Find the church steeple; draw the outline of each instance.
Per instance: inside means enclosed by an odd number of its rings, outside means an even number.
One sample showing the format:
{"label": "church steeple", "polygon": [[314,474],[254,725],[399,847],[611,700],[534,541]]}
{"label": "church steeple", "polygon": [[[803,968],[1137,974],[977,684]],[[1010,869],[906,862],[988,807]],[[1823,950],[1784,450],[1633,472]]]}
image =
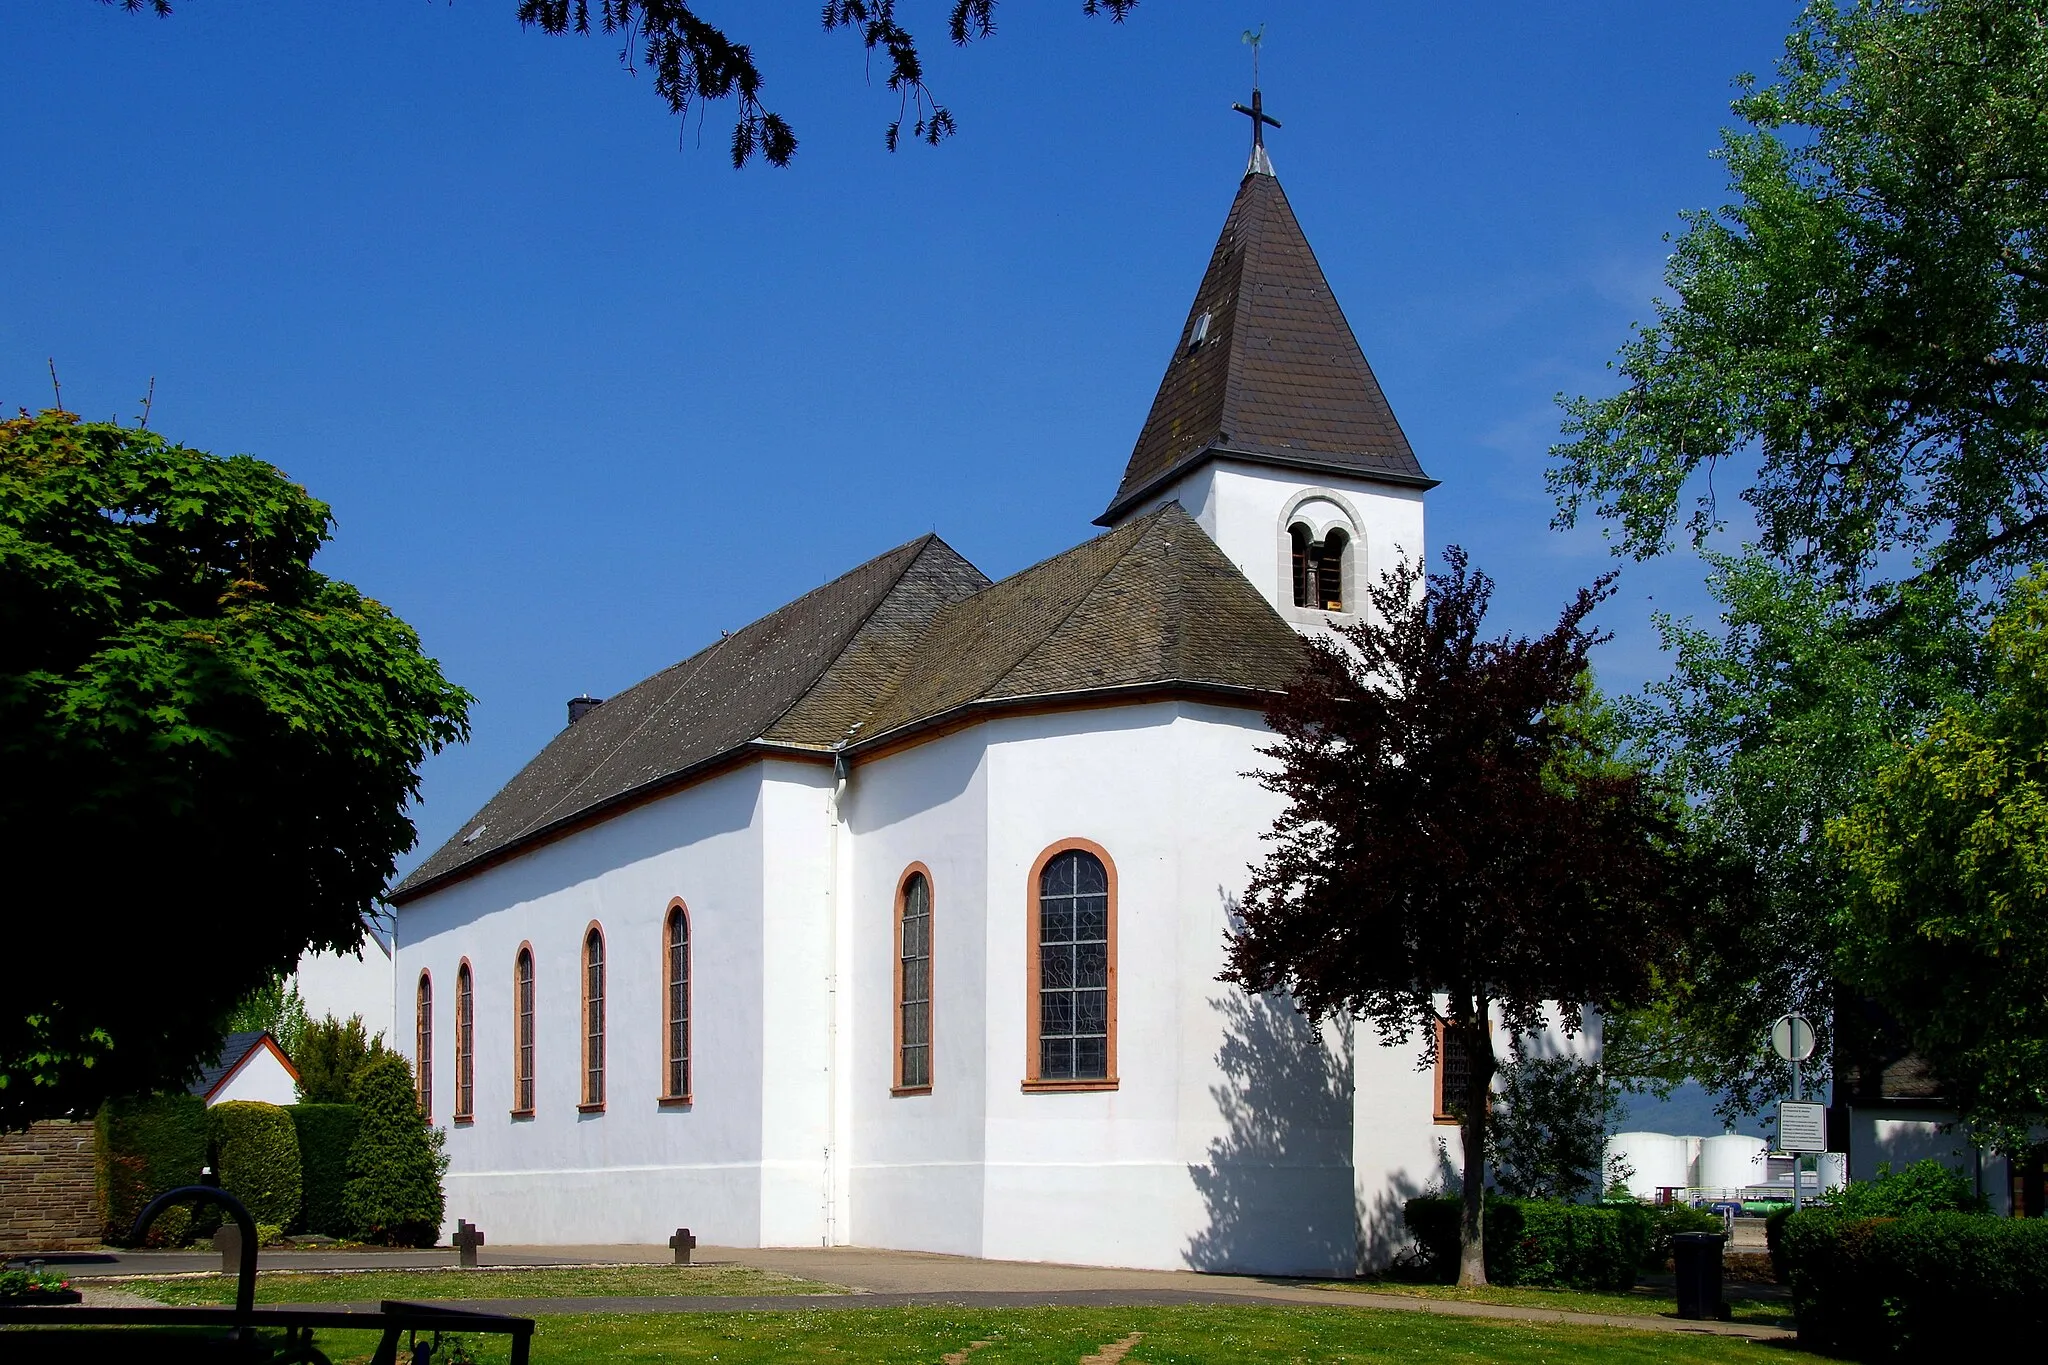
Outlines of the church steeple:
{"label": "church steeple", "polygon": [[1235,106],[1254,119],[1254,152],[1116,495],[1097,524],[1111,525],[1211,459],[1332,474],[1417,488],[1433,487],[1396,419],[1309,245],[1265,154],[1263,130],[1275,126],[1255,89],[1252,107]]}

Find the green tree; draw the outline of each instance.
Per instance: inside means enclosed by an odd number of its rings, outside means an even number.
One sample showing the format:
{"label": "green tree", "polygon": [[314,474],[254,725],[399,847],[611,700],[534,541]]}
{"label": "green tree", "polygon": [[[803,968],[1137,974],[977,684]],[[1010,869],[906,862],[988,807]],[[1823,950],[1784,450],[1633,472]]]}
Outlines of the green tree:
{"label": "green tree", "polygon": [[1977,581],[2048,553],[2048,143],[2048,0],[1813,0],[1790,37],[1776,83],[1761,88],[1745,76],[1733,110],[1749,129],[1723,135],[1732,201],[1717,211],[1691,212],[1665,272],[1669,297],[1620,353],[1621,392],[1571,401],[1552,482],[1566,526],[1590,506],[1618,532],[1623,550],[1642,556],[1662,551],[1679,524],[1701,545],[1720,522],[1711,475],[1724,463],[1755,470],[1741,496],[1756,517],[1761,549],[1777,563],[1824,577],[1866,609],[1896,610],[1901,582]]}
{"label": "green tree", "polygon": [[1723,135],[1730,198],[1720,209],[1690,213],[1666,268],[1667,298],[1621,350],[1619,392],[1570,401],[1551,479],[1562,526],[1596,512],[1623,555],[1655,556],[1683,535],[1702,548],[1724,524],[1715,491],[1737,478],[1757,539],[1739,556],[1709,559],[1721,631],[1660,619],[1678,669],[1633,710],[1635,741],[1688,795],[1694,828],[1752,888],[1757,915],[1697,939],[1691,978],[1669,983],[1655,1008],[1612,1021],[1608,1064],[1665,1085],[1690,1075],[1729,1091],[1729,1108],[1751,1111],[1783,1086],[1757,1043],[1770,1016],[1797,1007],[1826,1031],[1842,981],[1834,920],[1845,872],[1823,830],[1865,793],[1893,743],[1915,737],[1951,699],[1975,686],[1984,599],[2018,568],[2048,552],[2048,182],[2048,0],[1813,0],[1795,25],[1773,83],[1742,77],[1734,111],[1744,126]]}
{"label": "green tree", "polygon": [[1434,1055],[1438,1024],[1460,1041],[1468,1062],[1466,1092],[1455,1100],[1463,1146],[1460,1283],[1485,1284],[1483,1191],[1497,1021],[1516,1040],[1542,1028],[1552,1007],[1576,1031],[1583,1005],[1642,1002],[1673,949],[1683,861],[1669,804],[1643,777],[1588,742],[1586,656],[1600,638],[1584,625],[1611,580],[1582,591],[1541,638],[1480,638],[1493,584],[1453,546],[1439,575],[1407,563],[1368,590],[1370,611],[1337,642],[1311,637],[1300,677],[1267,711],[1277,738],[1259,780],[1286,801],[1246,891],[1223,977],[1252,992],[1284,991],[1313,1017],[1341,1013],[1369,1022],[1387,1046],[1422,1040],[1425,1061]]}
{"label": "green tree", "polygon": [[381,1034],[369,1035],[360,1014],[342,1022],[331,1015],[307,1025],[298,1051],[290,1054],[299,1072],[299,1089],[302,1104],[349,1104],[357,1076],[371,1064],[390,1054]]}
{"label": "green tree", "polygon": [[1898,741],[1912,736],[1942,703],[1960,694],[1974,675],[1978,609],[1967,595],[1922,585],[1881,633],[1864,630],[1843,597],[1812,578],[1754,555],[1710,557],[1709,588],[1722,606],[1718,632],[1659,614],[1656,626],[1674,661],[1671,676],[1624,703],[1632,751],[1684,795],[1694,842],[1715,852],[1726,910],[1693,925],[1686,973],[1665,982],[1651,1004],[1607,1020],[1604,1060],[1610,1074],[1659,1092],[1693,1078],[1722,1095],[1725,1112],[1750,1114],[1787,1091],[1789,1072],[1760,1044],[1775,1016],[1794,1009],[1813,1021],[1822,1037],[1811,1077],[1825,1078],[1839,978],[1834,925],[1843,876],[1840,856],[1822,835],[1828,821],[1853,804]]}
{"label": "green tree", "polygon": [[0,423],[0,856],[22,886],[93,872],[86,904],[22,903],[0,981],[0,1127],[93,1108],[104,1098],[181,1085],[217,1053],[224,1026],[249,993],[293,968],[306,949],[349,950],[415,832],[407,813],[423,756],[466,735],[467,694],[447,681],[410,628],[375,601],[310,567],[332,524],[328,509],[271,466],[245,455],[225,459],[177,445],[152,432],[50,412]]}
{"label": "green tree", "polygon": [[[750,45],[737,41],[715,23],[700,17],[701,0],[518,0],[518,22],[553,35],[588,35],[594,28],[621,40],[620,61],[631,71],[637,60],[653,73],[654,94],[679,118],[700,100],[736,99],[738,110],[729,145],[733,166],[741,167],[758,154],[775,166],[787,165],[798,147],[793,127],[762,103],[763,78]],[[851,31],[869,55],[882,54],[887,66],[886,88],[898,97],[897,115],[885,130],[885,146],[894,151],[908,124],[911,137],[935,146],[956,132],[955,118],[928,87],[918,38],[897,18],[897,0],[825,0],[821,11],[824,31]],[[996,0],[948,0],[947,35],[956,47],[994,35]],[[1122,22],[1139,0],[1080,0],[1082,12]],[[171,0],[118,0],[125,10],[168,17],[173,11]]]}
{"label": "green tree", "polygon": [[2009,1149],[2048,1112],[2048,574],[2037,573],[2017,582],[1986,640],[1991,677],[1983,695],[1948,707],[1919,741],[1896,752],[1862,802],[1829,826],[1830,842],[1846,863],[1846,896],[1836,917],[1844,966],[1851,978],[1905,1027],[1919,1052],[1955,1092],[1964,1114],[1981,1133],[1997,1135]]}
{"label": "green tree", "polygon": [[404,1057],[387,1053],[363,1068],[355,1078],[350,1098],[358,1109],[359,1125],[347,1159],[349,1178],[342,1197],[345,1214],[356,1234],[367,1242],[428,1247],[436,1242],[445,1206],[441,1179],[447,1165],[442,1133],[431,1128],[416,1102],[412,1069]]}
{"label": "green tree", "polygon": [[239,1003],[224,1026],[229,1033],[260,1030],[270,1033],[287,1056],[296,1063],[309,1023],[305,1005],[298,991],[295,977],[276,974]]}
{"label": "green tree", "polygon": [[1601,1190],[1608,1125],[1618,1107],[1616,1092],[1596,1063],[1567,1055],[1548,1057],[1527,1056],[1513,1060],[1501,1068],[1501,1085],[1495,1097],[1490,1136],[1496,1181],[1508,1195],[1523,1198],[1578,1201]]}

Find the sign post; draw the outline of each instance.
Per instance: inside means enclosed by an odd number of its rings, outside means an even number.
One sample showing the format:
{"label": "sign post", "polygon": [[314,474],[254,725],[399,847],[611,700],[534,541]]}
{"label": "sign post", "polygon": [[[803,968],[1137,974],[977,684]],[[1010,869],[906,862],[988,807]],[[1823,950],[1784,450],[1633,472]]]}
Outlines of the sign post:
{"label": "sign post", "polygon": [[1795,1212],[1802,1207],[1801,1182],[1804,1153],[1826,1151],[1824,1105],[1802,1102],[1800,1063],[1812,1055],[1816,1037],[1810,1023],[1798,1014],[1788,1014],[1779,1018],[1772,1026],[1771,1041],[1776,1054],[1791,1064],[1791,1100],[1781,1102],[1779,1109],[1779,1150],[1793,1154],[1793,1202]]}

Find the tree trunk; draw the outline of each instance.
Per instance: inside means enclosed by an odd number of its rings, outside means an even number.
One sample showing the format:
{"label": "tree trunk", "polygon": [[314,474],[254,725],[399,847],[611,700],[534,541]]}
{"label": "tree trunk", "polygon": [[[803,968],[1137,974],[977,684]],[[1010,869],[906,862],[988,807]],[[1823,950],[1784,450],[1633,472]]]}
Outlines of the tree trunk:
{"label": "tree trunk", "polygon": [[1486,1128],[1490,1115],[1491,1084],[1496,1066],[1487,1019],[1487,1002],[1481,997],[1473,1010],[1452,1025],[1460,1032],[1468,1063],[1467,1082],[1460,1119],[1463,1162],[1459,1286],[1483,1286],[1488,1283],[1484,1255],[1484,1203],[1486,1176]]}

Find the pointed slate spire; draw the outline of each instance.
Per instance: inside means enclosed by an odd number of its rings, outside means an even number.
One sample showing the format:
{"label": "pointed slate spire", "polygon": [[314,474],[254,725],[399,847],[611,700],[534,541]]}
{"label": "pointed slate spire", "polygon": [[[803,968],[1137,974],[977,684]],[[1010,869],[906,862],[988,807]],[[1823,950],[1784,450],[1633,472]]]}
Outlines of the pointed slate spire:
{"label": "pointed slate spire", "polygon": [[1245,174],[1116,496],[1097,524],[1108,525],[1208,459],[1223,458],[1425,488],[1436,486],[1420,465],[1344,317],[1260,144]]}

